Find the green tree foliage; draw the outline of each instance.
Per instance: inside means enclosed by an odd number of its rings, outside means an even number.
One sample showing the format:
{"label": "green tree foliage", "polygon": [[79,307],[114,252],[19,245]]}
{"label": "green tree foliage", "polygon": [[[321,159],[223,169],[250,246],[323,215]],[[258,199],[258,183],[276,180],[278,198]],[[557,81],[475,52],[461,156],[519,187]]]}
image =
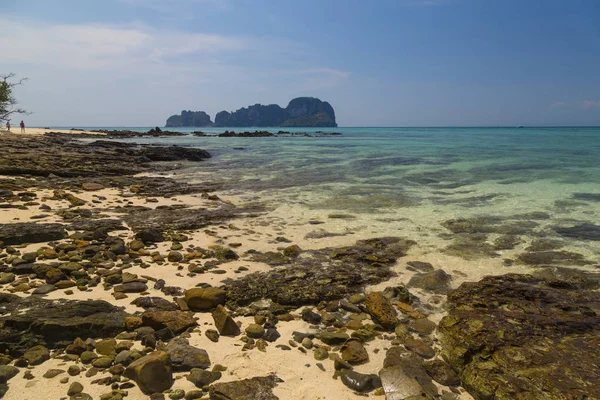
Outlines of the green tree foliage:
{"label": "green tree foliage", "polygon": [[18,80],[15,79],[16,74],[10,73],[6,75],[0,75],[0,121],[5,121],[9,120],[12,114],[29,114],[29,112],[16,106],[17,102],[13,94],[14,87],[22,84],[27,79],[25,78]]}

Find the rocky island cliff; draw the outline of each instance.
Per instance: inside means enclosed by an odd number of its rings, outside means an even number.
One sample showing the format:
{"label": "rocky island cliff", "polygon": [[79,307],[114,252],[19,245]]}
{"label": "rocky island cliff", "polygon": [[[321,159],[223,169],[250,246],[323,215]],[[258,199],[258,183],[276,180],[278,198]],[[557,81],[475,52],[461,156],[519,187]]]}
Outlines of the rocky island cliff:
{"label": "rocky island cliff", "polygon": [[234,112],[222,111],[216,114],[214,124],[205,112],[182,111],[181,115],[173,115],[167,119],[166,127],[203,127],[208,126],[231,127],[337,127],[334,109],[329,103],[313,97],[300,97],[291,100],[285,109],[276,104],[266,105],[257,104],[241,108]]}

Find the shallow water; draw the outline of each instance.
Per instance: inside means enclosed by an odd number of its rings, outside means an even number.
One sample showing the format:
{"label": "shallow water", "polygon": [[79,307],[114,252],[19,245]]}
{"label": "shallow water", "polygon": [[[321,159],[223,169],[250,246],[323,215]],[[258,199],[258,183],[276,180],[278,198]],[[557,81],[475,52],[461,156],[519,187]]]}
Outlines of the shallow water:
{"label": "shallow water", "polygon": [[[598,231],[600,222],[600,128],[355,128],[305,129],[290,129],[290,132],[308,132],[312,137],[223,138],[189,136],[157,139],[147,138],[134,140],[144,143],[196,146],[208,150],[214,158],[177,172],[176,177],[192,182],[210,182],[220,184],[224,193],[239,197],[239,201],[259,201],[269,203],[274,215],[298,226],[309,218],[327,219],[330,213],[351,213],[357,218],[337,221],[339,229],[357,237],[390,234],[407,236],[418,241],[425,253],[443,254],[467,260],[495,259],[498,266],[505,259],[516,260],[534,240],[542,238],[560,240],[559,250],[581,253],[589,263],[585,268],[592,268],[600,262],[600,244]],[[560,229],[583,225],[578,235],[567,235]],[[447,221],[465,218],[463,231]],[[582,266],[576,260],[568,258],[559,265]],[[202,128],[206,133],[221,133],[225,128]],[[340,132],[341,136],[323,136],[315,131]],[[512,246],[493,245],[496,240],[518,243]],[[195,129],[180,129],[189,133]]]}

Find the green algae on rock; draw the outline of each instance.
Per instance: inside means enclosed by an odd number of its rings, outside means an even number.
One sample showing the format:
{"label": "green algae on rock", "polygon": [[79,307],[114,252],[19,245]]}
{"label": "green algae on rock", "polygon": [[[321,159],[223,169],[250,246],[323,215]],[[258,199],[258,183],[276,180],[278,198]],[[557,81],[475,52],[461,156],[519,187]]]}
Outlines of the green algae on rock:
{"label": "green algae on rock", "polygon": [[600,293],[583,290],[567,282],[549,281],[528,275],[509,274],[495,277],[487,277],[476,283],[465,283],[448,295],[449,314],[439,323],[440,340],[443,356],[459,375],[465,388],[478,399],[541,399],[600,398],[600,367],[597,361],[600,357],[600,316],[596,313],[600,308]]}
{"label": "green algae on rock", "polygon": [[386,280],[393,276],[390,266],[400,257],[405,256],[409,248],[417,243],[397,236],[356,241],[355,246],[308,251],[304,251],[305,257],[294,259],[284,267],[264,273],[253,273],[239,279],[224,281],[227,294],[227,305],[232,308],[245,306],[256,300],[266,298],[285,306],[302,306],[342,298],[348,294],[353,294],[363,290],[365,285],[378,283]]}

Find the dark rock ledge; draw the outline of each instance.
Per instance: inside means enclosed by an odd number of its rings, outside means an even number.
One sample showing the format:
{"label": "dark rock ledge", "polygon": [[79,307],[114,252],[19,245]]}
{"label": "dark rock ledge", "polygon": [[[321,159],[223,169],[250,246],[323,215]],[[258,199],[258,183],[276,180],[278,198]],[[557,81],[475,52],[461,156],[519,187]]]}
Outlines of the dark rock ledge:
{"label": "dark rock ledge", "polygon": [[465,388],[477,399],[585,399],[600,398],[600,293],[583,289],[576,284],[555,280],[546,280],[527,275],[510,275],[487,277],[476,283],[466,283],[448,294],[449,315],[442,320],[439,327],[444,357],[459,375]]}

